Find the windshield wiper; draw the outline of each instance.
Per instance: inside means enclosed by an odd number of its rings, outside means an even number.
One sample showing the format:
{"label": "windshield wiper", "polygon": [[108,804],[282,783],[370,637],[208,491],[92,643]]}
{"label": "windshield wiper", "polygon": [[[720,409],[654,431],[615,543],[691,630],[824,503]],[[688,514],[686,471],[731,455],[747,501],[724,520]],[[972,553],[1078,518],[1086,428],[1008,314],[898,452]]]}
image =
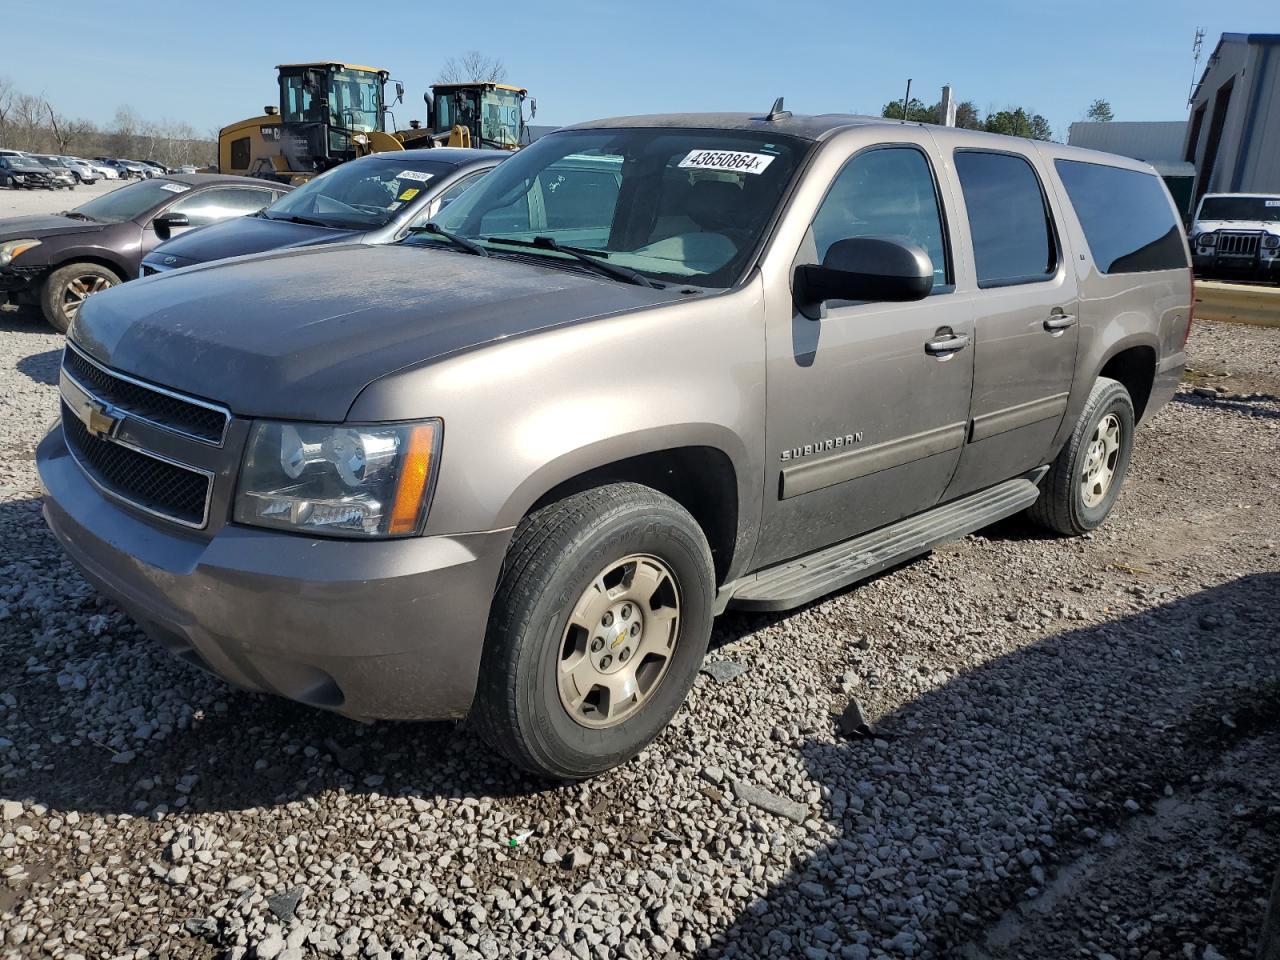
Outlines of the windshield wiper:
{"label": "windshield wiper", "polygon": [[96,222],[96,218],[74,210],[72,211],[63,211],[60,215],[70,218]]}
{"label": "windshield wiper", "polygon": [[440,237],[462,250],[483,257],[490,257],[489,251],[473,241],[457,235],[430,221],[419,226],[410,229],[410,234],[425,233]]}
{"label": "windshield wiper", "polygon": [[306,225],[312,225],[324,227],[331,227],[332,225],[326,222],[296,215],[292,215],[285,217],[269,217],[269,219]]}
{"label": "windshield wiper", "polygon": [[526,247],[550,250],[567,254],[592,267],[598,272],[626,282],[659,290],[660,285],[631,269],[607,262],[608,252],[586,248],[561,244],[552,237],[546,236],[537,236],[530,240],[492,236],[485,239],[491,242]]}

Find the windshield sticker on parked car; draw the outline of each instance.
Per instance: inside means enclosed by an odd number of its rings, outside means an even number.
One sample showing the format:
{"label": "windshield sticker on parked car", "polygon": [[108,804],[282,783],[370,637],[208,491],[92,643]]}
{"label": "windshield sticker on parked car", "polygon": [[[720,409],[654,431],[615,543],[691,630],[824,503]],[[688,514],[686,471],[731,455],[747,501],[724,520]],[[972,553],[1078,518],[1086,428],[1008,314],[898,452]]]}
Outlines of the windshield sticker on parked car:
{"label": "windshield sticker on parked car", "polygon": [[185,192],[190,189],[188,186],[176,183],[168,183],[160,185],[162,189],[170,192],[179,193]]}
{"label": "windshield sticker on parked car", "polygon": [[758,175],[764,172],[775,157],[769,155],[749,152],[714,150],[692,150],[677,165],[681,168],[692,168],[716,171],[749,173]]}
{"label": "windshield sticker on parked car", "polygon": [[425,182],[431,179],[433,175],[429,173],[412,170],[404,170],[397,174],[397,179]]}
{"label": "windshield sticker on parked car", "polygon": [[1280,200],[1265,200],[1265,207],[1280,207]]}
{"label": "windshield sticker on parked car", "polygon": [[401,193],[398,198],[401,201],[410,201],[422,191],[418,188],[408,188]]}

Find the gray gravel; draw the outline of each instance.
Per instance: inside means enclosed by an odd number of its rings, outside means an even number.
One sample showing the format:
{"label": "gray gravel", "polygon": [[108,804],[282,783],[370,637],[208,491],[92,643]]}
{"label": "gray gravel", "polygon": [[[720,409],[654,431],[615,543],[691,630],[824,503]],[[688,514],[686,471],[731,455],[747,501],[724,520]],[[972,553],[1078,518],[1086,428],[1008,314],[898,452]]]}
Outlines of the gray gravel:
{"label": "gray gravel", "polygon": [[[1016,519],[788,616],[728,616],[718,622],[710,667],[667,733],[631,765],[586,784],[552,788],[524,779],[491,758],[469,732],[442,725],[360,724],[232,689],[168,657],[82,582],[43,530],[31,450],[54,409],[58,337],[23,319],[0,315],[0,695],[0,957],[399,958],[758,956],[820,958],[957,957],[1233,958],[1250,956],[1280,849],[1280,661],[1275,624],[1280,621],[1280,402],[1273,382],[1280,331],[1201,323],[1192,338],[1193,368],[1229,367],[1210,397],[1184,392],[1143,431],[1125,494],[1104,529],[1080,540],[1052,540]],[[872,735],[841,738],[835,720],[855,698]]]}
{"label": "gray gravel", "polygon": [[138,181],[101,180],[91,185],[80,184],[71,190],[19,190],[0,188],[0,217],[11,217],[53,213],[75,207],[95,197],[109,192],[127,183],[133,183]]}

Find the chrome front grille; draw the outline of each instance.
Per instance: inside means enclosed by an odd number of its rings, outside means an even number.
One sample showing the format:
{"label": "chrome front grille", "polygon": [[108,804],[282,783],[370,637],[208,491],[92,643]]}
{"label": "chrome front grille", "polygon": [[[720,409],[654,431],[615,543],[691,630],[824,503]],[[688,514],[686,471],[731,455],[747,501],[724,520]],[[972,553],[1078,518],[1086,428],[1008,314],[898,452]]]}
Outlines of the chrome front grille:
{"label": "chrome front grille", "polygon": [[86,356],[68,341],[59,381],[63,434],[70,453],[84,473],[103,493],[149,514],[198,530],[209,525],[216,471],[223,469],[224,443],[231,420],[230,413],[217,405],[170,391],[107,368]]}
{"label": "chrome front grille", "polygon": [[97,398],[130,415],[199,441],[219,446],[223,443],[230,416],[227,410],[207,402],[185,397],[164,389],[107,369],[89,358],[68,342],[63,361],[64,369],[83,387]]}
{"label": "chrome front grille", "polygon": [[210,476],[107,439],[94,436],[64,401],[62,408],[62,420],[65,439],[78,463],[101,488],[148,512],[197,528],[205,526],[212,481]]}
{"label": "chrome front grille", "polygon": [[1260,241],[1260,233],[1235,233],[1219,231],[1217,235],[1217,248],[1220,255],[1243,257],[1253,257],[1257,255]]}

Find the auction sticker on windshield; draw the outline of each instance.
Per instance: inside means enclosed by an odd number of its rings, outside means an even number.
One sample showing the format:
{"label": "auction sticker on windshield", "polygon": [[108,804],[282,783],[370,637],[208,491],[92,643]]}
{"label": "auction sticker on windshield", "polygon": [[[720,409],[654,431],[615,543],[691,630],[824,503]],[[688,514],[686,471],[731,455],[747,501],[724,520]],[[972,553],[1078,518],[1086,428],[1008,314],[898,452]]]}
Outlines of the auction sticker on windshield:
{"label": "auction sticker on windshield", "polygon": [[190,188],[186,185],[175,183],[167,183],[161,185],[161,188],[169,192],[180,193],[188,191]]}
{"label": "auction sticker on windshield", "polygon": [[757,175],[765,171],[774,158],[770,155],[750,152],[713,150],[691,150],[677,166],[681,168],[692,168],[716,171],[749,173]]}
{"label": "auction sticker on windshield", "polygon": [[404,170],[396,175],[398,179],[404,179],[425,182],[432,178],[432,174],[424,172],[412,170]]}

